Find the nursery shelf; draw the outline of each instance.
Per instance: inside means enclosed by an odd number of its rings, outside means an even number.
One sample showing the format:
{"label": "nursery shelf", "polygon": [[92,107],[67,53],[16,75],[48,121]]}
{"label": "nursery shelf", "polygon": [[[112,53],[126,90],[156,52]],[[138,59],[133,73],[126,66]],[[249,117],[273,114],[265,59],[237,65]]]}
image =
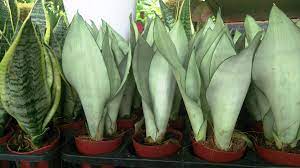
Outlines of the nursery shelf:
{"label": "nursery shelf", "polygon": [[44,161],[53,160],[59,158],[60,147],[58,147],[52,151],[46,152],[43,154],[26,155],[14,154],[8,151],[6,147],[6,145],[1,145],[0,148],[0,160],[16,161],[25,160],[33,162]]}
{"label": "nursery shelf", "polygon": [[[74,141],[72,139],[67,145],[63,147],[62,152],[62,160],[69,163],[76,164],[80,164],[84,162],[88,163],[92,165],[99,165],[110,164],[115,166],[128,167],[151,168],[164,167],[183,168],[214,167],[262,167],[274,167],[274,165],[269,164],[265,162],[256,155],[254,151],[248,151],[245,157],[238,161],[231,163],[212,163],[198,158],[192,154],[192,149],[188,142],[185,142],[185,147],[174,156],[166,158],[160,159],[153,159],[141,158],[135,155],[135,153],[131,143],[131,138],[126,137],[121,147],[117,150],[112,153],[103,155],[92,156],[88,156],[82,155],[78,153],[75,147]],[[187,135],[185,139],[188,139]]]}

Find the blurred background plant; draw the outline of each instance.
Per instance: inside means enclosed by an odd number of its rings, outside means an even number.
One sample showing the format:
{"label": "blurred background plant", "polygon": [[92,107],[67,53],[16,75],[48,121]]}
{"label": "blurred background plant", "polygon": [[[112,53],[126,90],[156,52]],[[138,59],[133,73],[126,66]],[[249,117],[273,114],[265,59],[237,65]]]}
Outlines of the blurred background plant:
{"label": "blurred background plant", "polygon": [[159,4],[159,0],[137,0],[136,13],[136,20],[139,21],[144,24],[148,17],[149,18],[154,18],[156,14],[157,15],[161,16],[160,8]]}
{"label": "blurred background plant", "polygon": [[[161,18],[161,13],[160,9],[159,0],[139,0],[137,1],[136,16],[136,20],[144,24],[147,19],[148,18],[152,18],[156,15],[160,16]],[[208,18],[208,17],[213,16],[213,12],[208,3],[204,0],[191,0],[191,6],[192,20],[194,23],[196,28],[199,29],[201,28]],[[184,0],[163,0],[163,1],[174,13],[175,17],[176,13],[183,1]]]}
{"label": "blurred background plant", "polygon": [[[45,0],[45,6],[47,10],[50,17],[51,23],[51,25],[56,25],[56,23],[61,16],[65,16],[63,4],[63,0]],[[30,11],[34,4],[35,0],[17,0],[19,9],[20,9],[20,15],[21,19],[27,18],[26,17]]]}

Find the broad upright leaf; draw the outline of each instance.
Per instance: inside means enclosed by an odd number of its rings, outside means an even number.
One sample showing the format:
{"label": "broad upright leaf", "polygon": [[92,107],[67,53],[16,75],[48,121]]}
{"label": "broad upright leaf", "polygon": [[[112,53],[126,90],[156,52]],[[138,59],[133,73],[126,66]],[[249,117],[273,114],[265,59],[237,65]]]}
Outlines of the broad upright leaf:
{"label": "broad upright leaf", "polygon": [[172,41],[173,42],[175,47],[176,47],[177,55],[179,59],[181,64],[185,64],[186,60],[186,55],[188,52],[188,44],[189,42],[187,37],[185,33],[185,31],[183,25],[182,25],[180,20],[176,22],[174,26],[169,33],[170,36]]}
{"label": "broad upright leaf", "polygon": [[254,18],[249,15],[247,15],[245,19],[244,25],[246,34],[247,42],[249,43],[253,40],[255,36],[258,32],[262,31],[262,28],[258,25],[254,19]]}
{"label": "broad upright leaf", "polygon": [[108,71],[102,54],[94,38],[87,27],[85,22],[81,16],[77,13],[73,19],[66,37],[65,42],[64,49],[63,47],[62,65],[64,73],[67,79],[74,88],[77,91],[83,106],[86,118],[87,118],[90,134],[92,139],[100,139],[102,138],[99,131],[99,122],[103,119],[102,115],[105,114],[104,108],[109,98],[111,93],[110,86],[110,80],[108,76]]}
{"label": "broad upright leaf", "polygon": [[103,45],[103,51],[102,53],[104,62],[105,62],[106,67],[109,79],[110,87],[110,93],[112,97],[118,89],[120,85],[121,81],[120,74],[117,67],[113,53],[112,54],[109,38],[109,33],[110,33],[107,29],[104,36]]}
{"label": "broad upright leaf", "polygon": [[149,71],[151,64],[152,59],[154,55],[154,53],[152,49],[146,41],[141,37],[139,37],[134,53],[134,55],[132,65],[134,76],[136,82],[137,88],[141,96],[145,102],[145,103],[149,104],[149,107],[152,107],[151,101],[151,96],[149,88]]}
{"label": "broad upright leaf", "polygon": [[7,112],[17,120],[21,128],[28,134],[29,134],[32,140],[35,145],[40,145],[39,138],[45,131],[42,126],[45,118],[48,114],[51,107],[51,96],[50,89],[46,81],[46,74],[44,54],[44,49],[33,25],[29,17],[27,18],[21,28],[12,44],[3,59],[0,65],[0,75],[1,81],[0,85],[1,99],[3,106]]}
{"label": "broad upright leaf", "polygon": [[231,137],[238,117],[249,87],[251,80],[252,61],[256,48],[259,43],[262,34],[258,34],[255,39],[248,48],[244,49],[240,54],[230,57],[223,61],[217,69],[212,78],[206,93],[207,101],[210,107],[212,116],[214,129],[214,133],[216,140],[216,144],[220,149],[224,150],[228,150],[230,146],[231,141]]}
{"label": "broad upright leaf", "polygon": [[[268,99],[271,107],[275,123],[275,128],[277,136],[278,136],[276,144],[287,144],[291,145],[296,139],[300,124],[300,108],[299,104],[300,96],[298,93],[300,92],[300,76],[299,72],[300,60],[300,30],[279,8],[274,5],[271,11],[268,28],[255,56],[253,64],[253,79],[257,87],[264,92],[267,99]],[[282,146],[277,146],[278,148],[282,148]]]}

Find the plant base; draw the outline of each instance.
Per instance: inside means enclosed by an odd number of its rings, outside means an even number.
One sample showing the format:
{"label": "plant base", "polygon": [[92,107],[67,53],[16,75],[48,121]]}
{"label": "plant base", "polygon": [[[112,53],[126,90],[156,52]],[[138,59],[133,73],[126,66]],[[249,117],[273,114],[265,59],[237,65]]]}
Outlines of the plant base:
{"label": "plant base", "polygon": [[170,156],[178,152],[181,147],[181,144],[183,136],[181,132],[178,131],[173,129],[170,129],[166,132],[173,134],[176,139],[178,143],[174,143],[170,141],[171,142],[164,143],[160,145],[146,145],[141,143],[139,143],[143,141],[144,137],[142,133],[137,133],[132,137],[133,145],[135,149],[137,155],[141,157],[150,158],[161,158]]}
{"label": "plant base", "polygon": [[[10,146],[8,142],[7,146],[7,149],[12,153],[22,155],[40,154],[41,154],[54,149],[59,143],[60,137],[60,131],[57,127],[56,130],[56,131],[52,141],[47,145],[35,150],[27,152],[20,152],[14,151]],[[42,161],[35,163],[34,167],[31,166],[31,162],[29,161],[22,160],[21,163],[21,168],[48,168],[49,166],[49,165],[48,161]]]}
{"label": "plant base", "polygon": [[260,157],[269,162],[275,164],[280,165],[293,166],[300,167],[300,154],[294,153],[290,153],[282,151],[279,151],[271,149],[266,148],[257,144],[255,144],[255,147],[257,152]]}
{"label": "plant base", "polygon": [[236,151],[223,151],[215,149],[213,149],[209,147],[203,142],[196,142],[194,138],[192,138],[192,143],[193,151],[196,156],[211,162],[222,163],[231,162],[237,160],[239,160],[244,154],[246,150],[246,146],[245,145],[240,149]]}

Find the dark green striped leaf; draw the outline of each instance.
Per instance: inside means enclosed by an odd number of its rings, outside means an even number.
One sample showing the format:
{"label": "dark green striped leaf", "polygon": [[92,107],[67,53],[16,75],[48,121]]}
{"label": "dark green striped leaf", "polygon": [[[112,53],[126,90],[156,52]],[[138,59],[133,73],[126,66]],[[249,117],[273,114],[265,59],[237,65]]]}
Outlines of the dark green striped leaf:
{"label": "dark green striped leaf", "polygon": [[162,15],[164,21],[166,26],[170,29],[172,28],[175,23],[176,18],[175,17],[175,13],[177,13],[170,8],[161,0],[159,0],[160,7]]}
{"label": "dark green striped leaf", "polygon": [[46,43],[48,43],[50,39],[50,19],[45,8],[45,0],[38,0],[36,1],[31,13],[31,16],[33,24],[38,28],[39,32],[44,39]]}
{"label": "dark green striped leaf", "polygon": [[38,139],[45,131],[42,126],[43,126],[44,120],[48,113],[51,107],[51,95],[50,90],[46,81],[46,71],[44,53],[44,49],[36,33],[36,31],[29,17],[27,18],[21,28],[9,49],[6,53],[0,65],[0,84],[1,100],[6,111],[17,120],[20,126],[31,138],[34,144],[38,146],[41,145]]}
{"label": "dark green striped leaf", "polygon": [[191,39],[194,29],[193,26],[191,19],[191,13],[190,4],[190,0],[184,0],[184,2],[182,4],[180,11],[180,19],[185,29],[186,34],[189,40],[190,39]]}

